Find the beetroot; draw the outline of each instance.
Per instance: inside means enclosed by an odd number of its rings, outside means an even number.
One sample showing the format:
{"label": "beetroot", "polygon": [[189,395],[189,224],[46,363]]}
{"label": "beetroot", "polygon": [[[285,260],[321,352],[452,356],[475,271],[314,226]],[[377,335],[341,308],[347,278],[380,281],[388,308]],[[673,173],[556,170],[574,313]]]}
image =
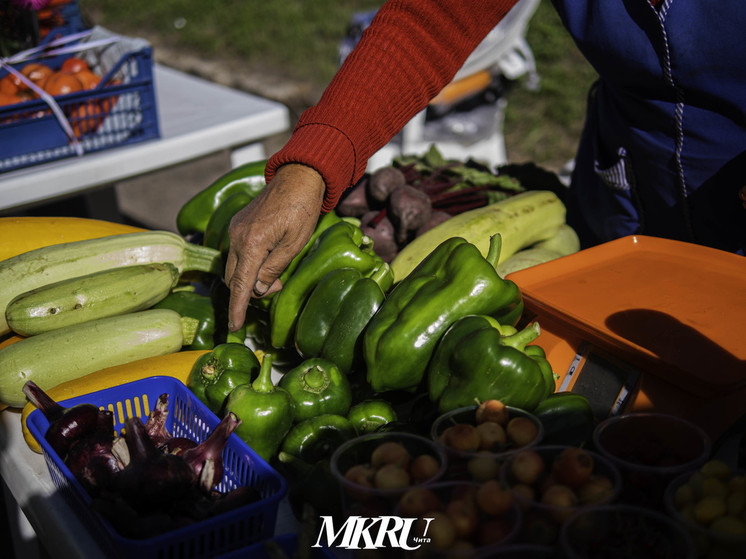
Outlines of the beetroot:
{"label": "beetroot", "polygon": [[366,186],[369,179],[364,178],[353,187],[345,193],[336,207],[336,211],[340,216],[356,217],[360,217],[369,210],[369,205],[367,197],[367,190]]}
{"label": "beetroot", "polygon": [[398,247],[394,238],[395,234],[394,226],[385,214],[379,215],[383,212],[373,210],[368,212],[362,216],[360,226],[364,234],[370,237],[373,241],[373,247],[375,252],[386,262],[391,262],[398,252]]}
{"label": "beetroot", "polygon": [[410,234],[426,224],[430,219],[432,211],[432,206],[430,198],[427,194],[407,184],[396,188],[389,197],[388,206],[388,213],[396,231],[395,239],[398,244],[406,242]]}
{"label": "beetroot", "polygon": [[452,217],[448,212],[437,210],[439,211],[432,211],[431,216],[428,222],[416,231],[416,236],[420,236],[434,227],[444,222]]}
{"label": "beetroot", "polygon": [[380,168],[373,173],[369,179],[367,188],[369,196],[374,200],[381,202],[386,201],[392,192],[396,189],[406,184],[406,179],[404,173],[396,167],[390,166]]}

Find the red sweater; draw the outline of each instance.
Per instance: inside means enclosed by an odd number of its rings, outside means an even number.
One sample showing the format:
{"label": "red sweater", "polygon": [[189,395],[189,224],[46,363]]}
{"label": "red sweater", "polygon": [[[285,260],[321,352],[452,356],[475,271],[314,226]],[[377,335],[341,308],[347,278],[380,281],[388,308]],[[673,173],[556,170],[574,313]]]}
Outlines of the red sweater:
{"label": "red sweater", "polygon": [[344,190],[354,185],[364,174],[368,159],[400,131],[412,117],[425,108],[430,100],[448,83],[488,32],[497,24],[517,0],[440,0],[436,2],[424,2],[420,0],[388,0],[378,12],[373,25],[364,32],[358,45],[348,57],[321,97],[319,103],[302,114],[288,143],[269,159],[265,177],[270,180],[279,166],[293,162],[305,164],[317,170],[323,176],[327,189],[322,211],[333,209]]}

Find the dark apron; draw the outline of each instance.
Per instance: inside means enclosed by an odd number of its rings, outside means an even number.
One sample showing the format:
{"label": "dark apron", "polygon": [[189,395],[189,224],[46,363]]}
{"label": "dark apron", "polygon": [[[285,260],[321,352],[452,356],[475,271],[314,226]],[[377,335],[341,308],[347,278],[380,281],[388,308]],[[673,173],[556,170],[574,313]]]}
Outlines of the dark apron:
{"label": "dark apron", "polygon": [[688,241],[742,254],[746,245],[746,212],[739,198],[739,190],[746,182],[746,3],[742,0],[665,0],[658,10],[644,0],[553,0],[558,13],[581,51],[601,76],[589,95],[587,119],[575,163],[575,170],[567,198],[568,222],[578,231],[585,247],[632,234],[642,234]]}

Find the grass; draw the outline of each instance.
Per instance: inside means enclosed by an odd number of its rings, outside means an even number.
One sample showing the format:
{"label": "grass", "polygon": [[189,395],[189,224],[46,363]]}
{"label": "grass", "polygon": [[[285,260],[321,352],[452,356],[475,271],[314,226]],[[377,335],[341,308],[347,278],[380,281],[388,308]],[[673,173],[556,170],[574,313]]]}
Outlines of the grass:
{"label": "grass", "polygon": [[[157,37],[160,44],[195,54],[218,63],[224,60],[240,60],[249,68],[272,68],[275,74],[278,68],[290,80],[308,80],[319,90],[330,80],[337,68],[338,47],[353,13],[378,8],[382,0],[157,0],[79,0],[84,19],[90,24],[96,23],[114,31],[132,36]],[[516,86],[506,95],[508,106],[504,130],[510,162],[529,161],[556,170],[573,157],[583,122],[586,92],[595,75],[562,26],[549,0],[542,0],[530,23],[527,39],[535,56],[541,81],[540,91],[533,92]]]}

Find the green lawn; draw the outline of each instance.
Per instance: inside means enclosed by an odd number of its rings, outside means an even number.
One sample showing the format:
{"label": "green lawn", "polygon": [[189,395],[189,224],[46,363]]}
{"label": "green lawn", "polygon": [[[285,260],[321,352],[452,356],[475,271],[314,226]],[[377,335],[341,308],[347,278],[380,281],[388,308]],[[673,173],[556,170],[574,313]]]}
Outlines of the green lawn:
{"label": "green lawn", "polygon": [[[353,13],[373,9],[381,5],[380,0],[150,0],[79,0],[84,19],[123,34],[157,36],[159,43],[214,60],[240,60],[252,68],[270,67],[281,70],[289,79],[310,81],[320,89],[331,79],[337,67],[338,46]],[[560,23],[549,1],[543,0],[530,24],[527,38],[536,58],[541,81],[540,91],[534,92],[516,86],[507,94],[508,104],[505,127],[508,156],[512,163],[530,161],[556,170],[573,156],[582,124],[586,92],[596,75],[579,53]]]}

